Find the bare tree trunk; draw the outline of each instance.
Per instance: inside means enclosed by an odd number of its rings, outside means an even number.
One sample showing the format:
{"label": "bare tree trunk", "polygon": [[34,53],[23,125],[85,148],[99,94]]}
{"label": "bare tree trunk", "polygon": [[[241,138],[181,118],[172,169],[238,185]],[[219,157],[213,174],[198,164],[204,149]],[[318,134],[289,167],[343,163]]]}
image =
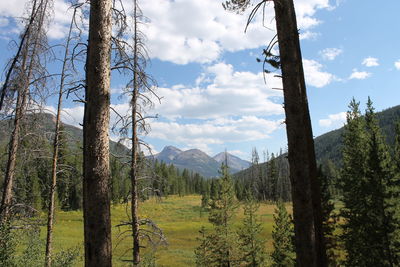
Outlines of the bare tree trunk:
{"label": "bare tree trunk", "polygon": [[83,165],[84,175],[83,179],[84,205],[84,230],[85,252],[85,266],[95,267],[112,266],[111,239],[110,196],[109,144],[110,68],[112,21],[112,0],[98,0],[90,2],[89,36],[86,67],[86,86],[84,120],[84,124],[83,128],[84,134],[83,144],[84,152],[84,160]]}
{"label": "bare tree trunk", "polygon": [[20,125],[23,113],[23,102],[26,102],[26,93],[18,91],[14,122],[14,129],[11,135],[11,138],[9,146],[8,158],[5,176],[3,191],[3,196],[1,206],[1,215],[2,221],[8,220],[10,215],[10,208],[12,200],[13,195],[12,190],[14,181],[15,173],[16,160],[19,143],[20,131]]}
{"label": "bare tree trunk", "polygon": [[72,29],[73,25],[73,18],[71,22],[67,39],[61,74],[57,109],[55,130],[53,144],[53,152],[52,165],[51,182],[49,196],[48,218],[47,223],[47,237],[46,241],[45,264],[46,267],[51,267],[52,258],[52,240],[54,219],[55,207],[55,196],[57,181],[58,157],[59,146],[60,126],[61,120],[60,122],[62,104],[64,87],[64,83],[66,76],[67,63],[69,51],[69,47],[71,36]]}
{"label": "bare tree trunk", "polygon": [[138,142],[137,131],[137,103],[139,86],[138,75],[140,70],[138,64],[138,45],[137,10],[137,2],[138,1],[134,0],[134,57],[133,86],[132,99],[131,103],[132,107],[132,145],[131,168],[131,208],[132,226],[133,248],[133,263],[136,267],[140,262],[140,250],[138,210],[138,202],[137,165]]}
{"label": "bare tree trunk", "polygon": [[322,222],[320,196],[320,191],[317,180],[317,172],[313,138],[306,91],[298,31],[294,7],[293,0],[274,0],[275,11],[283,79],[284,96],[286,119],[286,126],[288,142],[288,153],[290,168],[290,177],[292,185],[293,210],[295,225],[295,235],[297,263],[299,267],[326,266],[326,256],[322,233]]}
{"label": "bare tree trunk", "polygon": [[[15,177],[15,173],[16,161],[19,144],[21,121],[25,114],[29,89],[30,79],[31,79],[34,67],[34,59],[36,55],[40,36],[40,31],[42,30],[43,22],[47,6],[47,1],[41,1],[37,7],[37,1],[34,1],[31,13],[30,20],[23,38],[27,38],[25,42],[21,42],[20,45],[23,46],[21,70],[22,90],[20,88],[17,93],[17,100],[15,109],[14,128],[10,140],[8,158],[4,182],[3,195],[1,206],[1,220],[4,221],[9,219],[10,213],[10,208],[13,195],[12,190]],[[39,18],[38,25],[35,30],[31,27],[37,15]],[[29,52],[30,45],[33,45],[30,55]],[[6,88],[3,87],[3,93],[5,93]],[[28,63],[28,58],[31,61]],[[31,44],[31,38],[33,39]],[[8,71],[11,73],[12,70]]]}

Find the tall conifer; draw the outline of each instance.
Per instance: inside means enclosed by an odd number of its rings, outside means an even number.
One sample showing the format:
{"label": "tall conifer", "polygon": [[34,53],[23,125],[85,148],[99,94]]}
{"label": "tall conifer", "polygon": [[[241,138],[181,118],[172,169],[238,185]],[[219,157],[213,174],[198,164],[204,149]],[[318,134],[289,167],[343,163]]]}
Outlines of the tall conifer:
{"label": "tall conifer", "polygon": [[361,116],[358,103],[353,99],[349,106],[350,110],[347,114],[347,124],[345,128],[343,156],[343,170],[340,182],[342,193],[342,199],[344,206],[341,210],[341,215],[344,219],[342,238],[347,254],[344,266],[398,266],[398,261],[395,231],[399,226],[394,213],[395,206],[394,183],[394,173],[388,148],[380,131],[371,101],[368,100],[365,118]]}
{"label": "tall conifer", "polygon": [[240,266],[246,266],[251,267],[264,266],[266,262],[265,244],[265,240],[261,236],[262,226],[259,217],[256,213],[258,210],[260,205],[255,201],[253,197],[248,196],[245,203],[244,208],[244,213],[245,217],[243,221],[243,225],[239,228],[238,235],[239,245],[241,252],[240,260],[241,264]]}
{"label": "tall conifer", "polygon": [[294,236],[294,228],[292,219],[290,215],[288,214],[283,202],[279,201],[275,210],[273,232],[272,231],[273,247],[274,249],[271,255],[272,261],[271,267],[288,267],[295,266]]}

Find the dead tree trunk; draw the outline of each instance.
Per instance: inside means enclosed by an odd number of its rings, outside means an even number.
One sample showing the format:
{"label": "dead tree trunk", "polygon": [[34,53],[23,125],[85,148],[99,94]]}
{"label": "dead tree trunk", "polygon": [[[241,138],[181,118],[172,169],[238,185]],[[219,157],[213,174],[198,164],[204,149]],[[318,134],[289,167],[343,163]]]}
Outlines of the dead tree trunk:
{"label": "dead tree trunk", "polygon": [[90,267],[112,266],[111,239],[110,195],[109,143],[110,71],[112,20],[112,0],[107,0],[90,1],[89,36],[86,66],[86,77],[84,123],[83,129],[84,133],[83,146],[84,159],[83,166],[84,175],[83,180],[84,206],[84,231],[85,253],[85,266]]}
{"label": "dead tree trunk", "polygon": [[133,88],[131,104],[132,106],[132,138],[131,173],[131,208],[132,226],[133,248],[133,263],[136,267],[140,262],[140,241],[139,230],[138,207],[138,194],[137,171],[137,157],[138,149],[137,122],[137,105],[139,86],[138,76],[140,70],[138,64],[138,49],[137,6],[137,2],[138,1],[134,0],[134,48],[134,57],[133,62],[134,66],[133,73]]}
{"label": "dead tree trunk", "polygon": [[[53,152],[52,165],[51,180],[49,196],[49,202],[47,224],[47,237],[46,241],[45,264],[46,267],[51,267],[52,258],[52,242],[53,230],[55,207],[55,196],[57,181],[57,176],[59,149],[59,143],[61,116],[62,101],[63,99],[64,84],[66,76],[67,65],[69,50],[69,45],[70,43],[73,24],[73,18],[71,22],[67,39],[62,67],[59,90],[58,99],[57,111],[56,116],[56,121],[53,144]],[[76,9],[73,15],[75,16]]]}
{"label": "dead tree trunk", "polygon": [[[15,175],[15,171],[17,155],[19,145],[21,121],[25,113],[26,109],[31,77],[35,66],[35,59],[42,29],[48,2],[43,0],[38,5],[36,0],[33,3],[32,9],[28,25],[26,27],[26,31],[23,37],[26,42],[21,42],[19,51],[23,51],[21,55],[22,61],[17,79],[20,81],[12,81],[17,82],[23,88],[19,88],[17,92],[17,98],[14,117],[14,128],[11,135],[9,146],[9,150],[5,176],[4,182],[3,195],[1,206],[1,220],[3,221],[8,220],[10,213],[10,208],[13,196],[12,191]],[[5,84],[2,94],[5,95],[7,89]],[[12,72],[16,70],[10,68],[8,76]],[[17,68],[13,63],[12,68]],[[19,53],[17,55],[19,58]]]}
{"label": "dead tree trunk", "polygon": [[326,266],[326,257],[322,233],[322,221],[321,212],[320,191],[317,180],[317,172],[313,138],[307,98],[297,24],[293,0],[275,0],[274,4],[275,11],[283,82],[284,94],[284,103],[286,118],[286,126],[288,142],[288,155],[290,167],[290,176],[292,187],[293,212],[295,224],[295,237],[297,260],[297,265],[303,267],[322,266]]}

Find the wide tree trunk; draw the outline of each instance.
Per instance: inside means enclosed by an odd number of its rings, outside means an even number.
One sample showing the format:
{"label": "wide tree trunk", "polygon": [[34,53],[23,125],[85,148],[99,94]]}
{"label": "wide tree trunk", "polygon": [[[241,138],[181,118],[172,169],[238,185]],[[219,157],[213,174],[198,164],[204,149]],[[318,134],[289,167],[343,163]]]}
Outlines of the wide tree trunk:
{"label": "wide tree trunk", "polygon": [[292,190],[293,212],[295,224],[295,239],[297,259],[297,265],[303,267],[322,266],[326,266],[326,256],[322,232],[322,220],[320,196],[320,189],[317,180],[317,172],[313,138],[306,91],[298,31],[294,7],[293,0],[275,0],[274,3],[280,54],[284,93],[284,103],[286,118],[286,126],[288,142],[288,156],[290,167],[290,177],[292,185]]}
{"label": "wide tree trunk", "polygon": [[84,232],[85,254],[85,266],[97,267],[112,266],[111,239],[110,200],[109,140],[110,70],[112,20],[111,12],[112,0],[98,0],[90,2],[89,36],[86,67],[86,86],[84,120],[84,145],[83,143],[84,155],[83,169],[84,175],[83,181],[84,205]]}

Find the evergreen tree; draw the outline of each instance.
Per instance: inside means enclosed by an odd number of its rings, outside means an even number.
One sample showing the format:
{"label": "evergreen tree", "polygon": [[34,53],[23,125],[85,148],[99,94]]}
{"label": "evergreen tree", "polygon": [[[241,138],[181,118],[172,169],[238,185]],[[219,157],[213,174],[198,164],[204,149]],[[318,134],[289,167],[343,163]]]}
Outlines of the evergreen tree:
{"label": "evergreen tree", "polygon": [[211,266],[210,258],[210,249],[209,251],[210,244],[210,240],[209,236],[206,235],[206,231],[204,227],[202,227],[199,232],[200,233],[200,237],[196,240],[200,242],[200,244],[195,250],[196,266],[202,267]]}
{"label": "evergreen tree", "polygon": [[203,209],[207,209],[209,205],[210,197],[210,190],[208,186],[206,186],[206,187],[202,192],[201,206]]}
{"label": "evergreen tree", "polygon": [[320,181],[321,187],[321,202],[323,221],[322,228],[325,239],[325,241],[327,256],[328,266],[338,266],[338,260],[340,256],[338,253],[338,242],[337,237],[334,233],[337,226],[337,215],[334,213],[335,207],[330,190],[332,181],[328,179],[330,178],[323,172],[321,165],[318,170],[318,177]]}
{"label": "evergreen tree", "polygon": [[364,207],[366,198],[364,188],[366,177],[367,162],[366,161],[367,151],[366,147],[367,139],[365,132],[365,121],[359,109],[359,103],[353,99],[350,104],[347,114],[347,123],[343,138],[344,142],[343,153],[343,167],[340,182],[340,188],[342,192],[342,197],[343,207],[339,213],[344,220],[343,227],[343,232],[341,236],[347,255],[345,264],[348,266],[368,266],[362,263],[366,255],[362,253],[364,247],[363,242],[367,233],[364,231],[363,224],[369,220]]}
{"label": "evergreen tree", "polygon": [[215,233],[215,238],[212,238],[212,244],[211,246],[214,264],[218,266],[230,266],[234,260],[235,239],[234,232],[232,228],[232,221],[238,206],[235,198],[233,184],[229,172],[228,166],[223,163],[221,167],[221,177],[219,180],[219,191],[218,198],[211,201],[210,206],[209,221],[214,225]]}
{"label": "evergreen tree", "polygon": [[295,266],[295,254],[293,240],[294,242],[294,228],[291,216],[288,214],[283,202],[279,201],[276,207],[274,216],[274,223],[272,235],[273,243],[273,251],[271,255],[272,261],[272,267],[286,267]]}
{"label": "evergreen tree", "polygon": [[[376,257],[381,259],[375,262],[381,266],[394,266],[400,264],[400,253],[399,240],[396,240],[395,232],[400,226],[400,221],[395,218],[395,211],[400,199],[393,194],[398,189],[395,185],[395,174],[391,158],[389,153],[389,149],[379,127],[371,100],[368,98],[366,114],[365,117],[369,140],[367,164],[368,167],[366,176],[368,180],[369,198],[372,199],[371,203],[369,215],[371,222],[371,228],[376,230],[371,232],[369,236],[371,244],[375,244],[374,252]],[[370,257],[375,255],[369,254]]]}
{"label": "evergreen tree", "polygon": [[[209,221],[213,224],[213,231],[208,235],[201,238],[201,244],[196,250],[196,255],[199,255],[197,259],[197,266],[212,266],[227,267],[232,266],[237,260],[237,255],[236,236],[232,226],[234,216],[238,206],[235,197],[233,184],[229,172],[228,167],[223,163],[221,167],[221,177],[218,181],[218,193],[212,196],[210,203]],[[201,258],[201,255],[207,255],[207,259]],[[206,252],[202,251],[205,249],[205,244],[207,244]],[[207,265],[202,265],[206,260],[207,260]]]}
{"label": "evergreen tree", "polygon": [[345,262],[345,266],[396,266],[398,262],[398,247],[394,231],[400,226],[394,215],[393,180],[394,176],[389,153],[379,129],[371,101],[368,101],[365,118],[361,116],[358,103],[353,99],[349,106],[350,110],[347,114],[347,124],[345,128],[343,155],[343,169],[340,184],[342,192],[342,200],[344,205],[340,212],[344,220],[342,237],[347,255]]}
{"label": "evergreen tree", "polygon": [[13,232],[10,222],[0,222],[0,266],[7,266],[12,267],[14,266],[15,252],[16,245],[15,234]]}
{"label": "evergreen tree", "polygon": [[256,213],[259,208],[259,204],[252,197],[248,196],[244,208],[244,213],[245,217],[243,223],[238,232],[239,245],[241,253],[240,256],[240,260],[241,266],[247,266],[251,267],[264,266],[266,262],[265,241],[261,236],[262,228],[259,218]]}
{"label": "evergreen tree", "polygon": [[[395,128],[395,135],[394,152],[394,159],[396,171],[399,175],[400,171],[400,120],[398,121],[397,122]],[[400,186],[400,184],[397,185]]]}
{"label": "evergreen tree", "polygon": [[268,175],[267,173],[268,179],[268,199],[271,201],[277,201],[278,197],[277,191],[278,173],[276,162],[276,160],[274,155],[272,152],[270,160],[268,163]]}

